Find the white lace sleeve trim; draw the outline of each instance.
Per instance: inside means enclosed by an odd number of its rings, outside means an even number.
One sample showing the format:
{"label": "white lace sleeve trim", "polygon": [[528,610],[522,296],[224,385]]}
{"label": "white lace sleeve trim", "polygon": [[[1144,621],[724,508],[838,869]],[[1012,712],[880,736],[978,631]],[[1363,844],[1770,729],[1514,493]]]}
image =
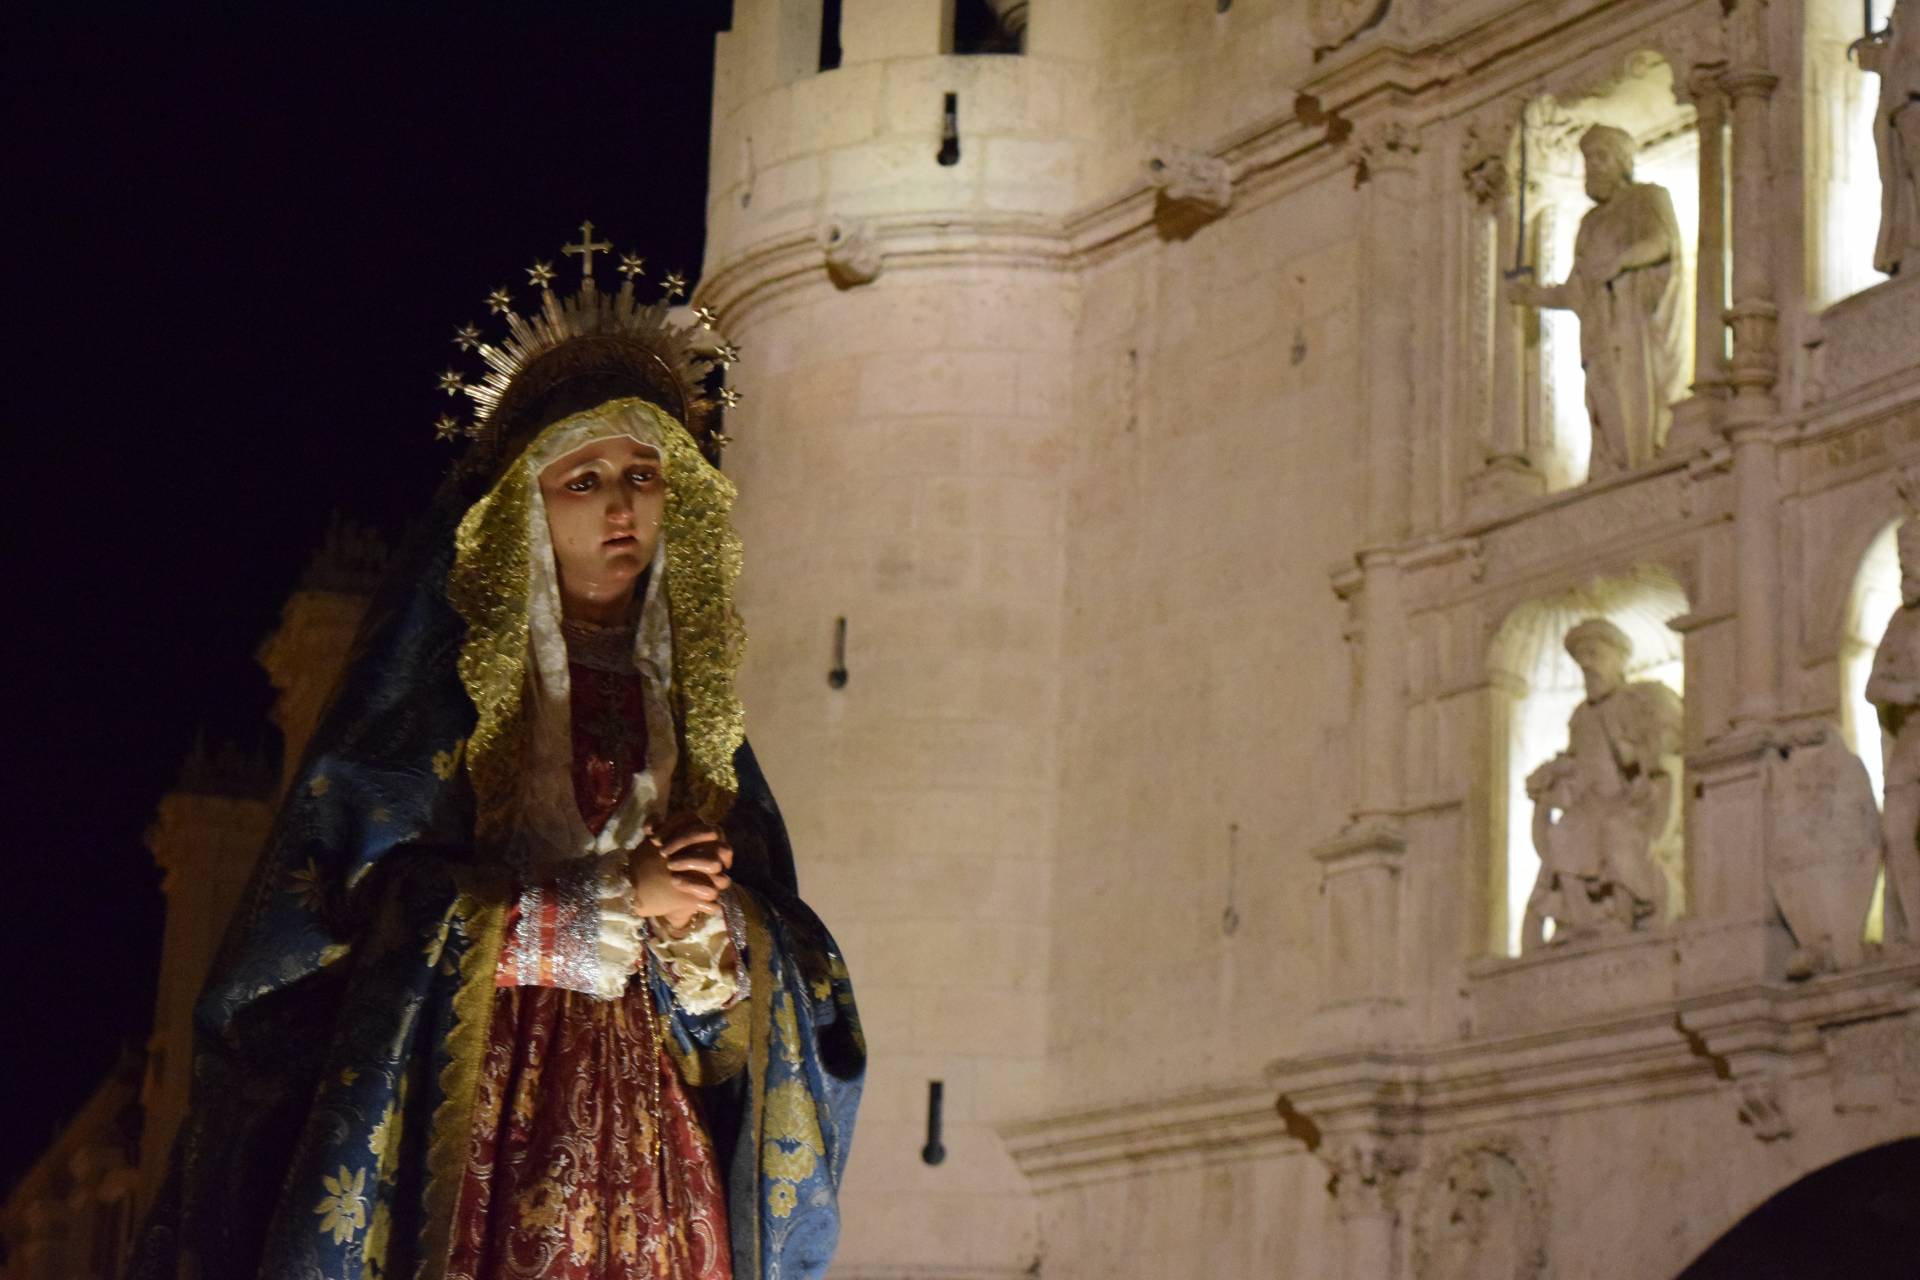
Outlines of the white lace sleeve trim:
{"label": "white lace sleeve trim", "polygon": [[630,977],[640,969],[642,960],[641,940],[645,932],[644,920],[632,910],[632,888],[625,855],[604,856],[598,887],[599,926],[598,941],[598,962],[594,994],[601,999],[616,999],[623,993]]}
{"label": "white lace sleeve trim", "polygon": [[744,988],[738,969],[740,952],[735,942],[731,910],[720,909],[702,917],[684,936],[671,936],[663,921],[649,920],[645,943],[659,963],[677,1002],[684,1011],[695,1014],[713,1013],[730,1005]]}

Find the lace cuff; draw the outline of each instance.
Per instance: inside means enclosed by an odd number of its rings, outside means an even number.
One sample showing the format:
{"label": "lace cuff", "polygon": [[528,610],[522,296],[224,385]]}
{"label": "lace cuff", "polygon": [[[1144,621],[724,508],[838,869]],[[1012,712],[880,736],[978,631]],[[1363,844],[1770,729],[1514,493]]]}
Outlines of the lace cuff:
{"label": "lace cuff", "polygon": [[617,998],[640,965],[643,920],[632,912],[625,854],[579,858],[562,866],[546,878],[529,883],[522,891],[514,910],[495,985],[547,986],[577,991],[603,999]]}
{"label": "lace cuff", "polygon": [[646,942],[673,993],[675,1001],[687,1013],[702,1014],[723,1010],[750,994],[744,964],[744,921],[730,891],[722,896],[721,909],[702,917],[685,935],[674,936],[661,919],[647,920]]}

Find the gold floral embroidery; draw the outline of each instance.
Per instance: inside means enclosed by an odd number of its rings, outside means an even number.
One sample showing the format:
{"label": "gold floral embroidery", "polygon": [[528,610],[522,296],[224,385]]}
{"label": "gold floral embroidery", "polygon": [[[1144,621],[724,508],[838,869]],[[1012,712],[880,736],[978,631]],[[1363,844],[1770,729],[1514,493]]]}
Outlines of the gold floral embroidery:
{"label": "gold floral embroidery", "polygon": [[391,1233],[391,1217],[387,1204],[381,1203],[374,1207],[364,1244],[364,1252],[369,1280],[385,1280],[388,1245]]}
{"label": "gold floral embroidery", "polygon": [[466,739],[457,739],[450,750],[437,751],[432,759],[432,768],[435,775],[443,781],[450,781],[457,770],[464,756],[466,744]]}
{"label": "gold floral embroidery", "polygon": [[558,1233],[565,1224],[565,1206],[561,1193],[554,1181],[546,1181],[534,1185],[521,1193],[516,1213],[522,1225],[531,1230],[544,1233]]}
{"label": "gold floral embroidery", "polygon": [[632,1262],[638,1258],[640,1249],[640,1236],[638,1216],[634,1207],[628,1200],[622,1200],[616,1203],[613,1220],[612,1241],[619,1258],[624,1262]]}
{"label": "gold floral embroidery", "polygon": [[589,1200],[579,1205],[571,1220],[569,1233],[572,1254],[576,1261],[592,1257],[596,1251],[598,1239],[597,1224],[597,1210],[595,1204]]}
{"label": "gold floral embroidery", "polygon": [[776,1217],[788,1217],[797,1203],[797,1186],[813,1174],[825,1150],[813,1099],[802,1080],[791,1079],[767,1091],[762,1163],[767,1176],[775,1180],[768,1194],[768,1204]]}
{"label": "gold floral embroidery", "polygon": [[314,776],[307,789],[314,798],[324,797],[329,791],[331,784],[330,780],[325,774]]}
{"label": "gold floral embroidery", "polygon": [[370,1151],[384,1166],[389,1148],[394,1145],[399,1133],[395,1106],[391,1101],[371,1132],[368,1143]]}
{"label": "gold floral embroidery", "polygon": [[288,873],[288,890],[307,910],[317,913],[323,910],[325,899],[325,889],[321,873],[315,860],[309,857],[305,865],[291,869]]}
{"label": "gold floral embroidery", "polygon": [[322,1219],[319,1229],[322,1234],[331,1233],[335,1245],[347,1243],[357,1232],[366,1228],[368,1207],[365,1195],[366,1169],[350,1171],[343,1165],[336,1176],[323,1174],[322,1180],[328,1194],[319,1201],[314,1211]]}

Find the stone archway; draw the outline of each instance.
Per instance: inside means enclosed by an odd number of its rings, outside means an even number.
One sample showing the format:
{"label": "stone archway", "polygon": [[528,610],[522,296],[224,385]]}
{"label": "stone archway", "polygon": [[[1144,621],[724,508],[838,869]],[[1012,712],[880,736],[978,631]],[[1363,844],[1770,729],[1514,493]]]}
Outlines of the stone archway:
{"label": "stone archway", "polygon": [[1920,1232],[1920,1136],[1871,1148],[1819,1169],[1773,1195],[1726,1232],[1678,1276],[1678,1280],[1821,1280],[1827,1276],[1849,1280],[1911,1280]]}

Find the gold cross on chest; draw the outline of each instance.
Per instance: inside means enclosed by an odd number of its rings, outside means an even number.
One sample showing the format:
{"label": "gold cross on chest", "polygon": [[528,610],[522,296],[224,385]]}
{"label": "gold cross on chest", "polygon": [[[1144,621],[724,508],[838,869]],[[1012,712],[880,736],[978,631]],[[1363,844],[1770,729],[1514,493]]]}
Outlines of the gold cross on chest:
{"label": "gold cross on chest", "polygon": [[582,240],[579,244],[563,244],[563,253],[567,255],[578,255],[582,257],[583,278],[590,278],[592,274],[592,256],[597,251],[611,252],[613,247],[609,242],[593,240],[593,225],[590,221],[584,221],[580,229]]}

